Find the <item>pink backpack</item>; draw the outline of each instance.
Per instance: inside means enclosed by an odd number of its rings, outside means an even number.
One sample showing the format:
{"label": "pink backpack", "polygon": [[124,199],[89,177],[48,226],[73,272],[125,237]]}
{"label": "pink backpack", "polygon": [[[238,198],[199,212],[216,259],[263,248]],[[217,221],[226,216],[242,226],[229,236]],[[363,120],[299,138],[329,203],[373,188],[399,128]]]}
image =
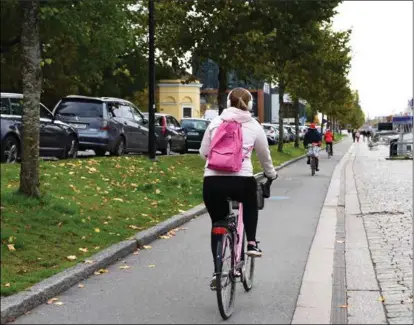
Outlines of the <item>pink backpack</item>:
{"label": "pink backpack", "polygon": [[241,170],[243,159],[244,161],[243,152],[243,137],[241,124],[234,121],[224,121],[218,128],[212,140],[208,157],[208,168],[213,170],[231,172],[237,172]]}

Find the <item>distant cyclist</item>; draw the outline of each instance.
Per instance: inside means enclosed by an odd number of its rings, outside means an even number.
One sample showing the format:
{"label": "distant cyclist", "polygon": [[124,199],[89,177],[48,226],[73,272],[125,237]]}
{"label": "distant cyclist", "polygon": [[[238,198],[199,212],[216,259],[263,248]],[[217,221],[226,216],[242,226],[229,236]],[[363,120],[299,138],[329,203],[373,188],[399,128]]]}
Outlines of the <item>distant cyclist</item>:
{"label": "distant cyclist", "polygon": [[[305,149],[306,148],[310,145],[314,143],[317,143],[320,147],[322,140],[322,136],[318,131],[314,123],[311,123],[310,127],[306,133],[303,141]],[[319,171],[319,159],[320,158],[316,157],[316,171]],[[308,154],[307,160],[307,164],[310,164],[310,157]]]}
{"label": "distant cyclist", "polygon": [[[202,158],[207,160],[204,174],[203,193],[203,199],[213,224],[226,218],[229,212],[228,199],[243,203],[243,219],[248,243],[246,255],[260,257],[262,253],[257,244],[256,237],[256,232],[258,220],[257,189],[257,183],[254,177],[251,159],[252,150],[255,150],[266,177],[273,180],[277,175],[271,157],[267,139],[264,129],[250,114],[253,104],[253,98],[250,92],[243,88],[236,88],[228,94],[227,109],[223,110],[222,114],[211,121],[204,135],[199,152]],[[242,154],[241,169],[237,171],[222,171],[212,166],[213,154],[220,154],[220,149],[211,148],[218,140],[214,137],[217,133],[221,137],[222,131],[222,123],[236,121],[241,130],[242,138],[241,148]],[[211,246],[214,261],[217,246],[216,236],[211,237]],[[228,142],[233,140],[227,137]],[[227,151],[221,148],[221,152]]]}
{"label": "distant cyclist", "polygon": [[328,153],[330,153],[331,157],[333,154],[333,146],[334,136],[333,132],[329,129],[327,129],[325,133],[324,138],[326,145],[326,146]]}

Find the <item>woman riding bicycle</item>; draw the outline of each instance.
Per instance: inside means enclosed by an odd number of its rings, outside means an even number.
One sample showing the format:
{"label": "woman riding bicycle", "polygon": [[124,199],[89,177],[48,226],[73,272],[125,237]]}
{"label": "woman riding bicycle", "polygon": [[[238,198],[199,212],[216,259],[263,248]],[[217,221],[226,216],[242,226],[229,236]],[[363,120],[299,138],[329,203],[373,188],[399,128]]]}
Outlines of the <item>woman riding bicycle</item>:
{"label": "woman riding bicycle", "polygon": [[[227,109],[223,110],[222,114],[211,121],[204,135],[199,152],[202,158],[207,160],[204,174],[203,193],[203,199],[213,224],[226,218],[229,212],[229,199],[243,203],[243,218],[248,244],[246,254],[258,257],[262,255],[262,251],[257,247],[256,232],[258,220],[257,191],[257,182],[253,175],[253,168],[251,160],[252,149],[255,149],[266,177],[273,180],[277,177],[270,153],[267,138],[263,128],[251,115],[250,111],[253,105],[253,98],[250,92],[243,88],[236,88],[228,94]],[[217,130],[224,121],[234,121],[241,124],[242,138],[242,152],[243,158],[240,171],[236,172],[224,171],[219,171],[208,167],[211,144]],[[213,255],[213,261],[216,251],[217,243],[213,235],[210,242]]]}

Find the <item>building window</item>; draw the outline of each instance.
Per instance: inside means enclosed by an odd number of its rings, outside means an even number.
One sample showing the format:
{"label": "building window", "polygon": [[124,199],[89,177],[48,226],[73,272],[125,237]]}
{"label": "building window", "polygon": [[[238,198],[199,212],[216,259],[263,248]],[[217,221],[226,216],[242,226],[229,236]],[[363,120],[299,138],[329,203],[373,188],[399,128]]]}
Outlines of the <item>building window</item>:
{"label": "building window", "polygon": [[183,118],[191,118],[192,116],[192,108],[190,107],[183,107]]}

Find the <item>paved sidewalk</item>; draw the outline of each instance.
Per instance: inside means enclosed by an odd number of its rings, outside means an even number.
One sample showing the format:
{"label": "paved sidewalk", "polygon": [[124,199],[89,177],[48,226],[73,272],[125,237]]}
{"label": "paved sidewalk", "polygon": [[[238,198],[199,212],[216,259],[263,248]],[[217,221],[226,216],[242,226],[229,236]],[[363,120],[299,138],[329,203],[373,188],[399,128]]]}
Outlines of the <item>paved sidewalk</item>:
{"label": "paved sidewalk", "polygon": [[[413,258],[412,241],[412,197],[413,193],[412,180],[413,161],[389,161],[384,159],[388,154],[388,147],[382,146],[369,150],[366,143],[357,143],[351,149],[351,162],[347,165],[346,176],[346,195],[350,205],[346,206],[346,217],[347,247],[346,258],[348,307],[348,323],[372,323],[413,324],[412,262]],[[352,202],[354,194],[357,198],[357,202]],[[355,185],[353,189],[353,179]]]}

